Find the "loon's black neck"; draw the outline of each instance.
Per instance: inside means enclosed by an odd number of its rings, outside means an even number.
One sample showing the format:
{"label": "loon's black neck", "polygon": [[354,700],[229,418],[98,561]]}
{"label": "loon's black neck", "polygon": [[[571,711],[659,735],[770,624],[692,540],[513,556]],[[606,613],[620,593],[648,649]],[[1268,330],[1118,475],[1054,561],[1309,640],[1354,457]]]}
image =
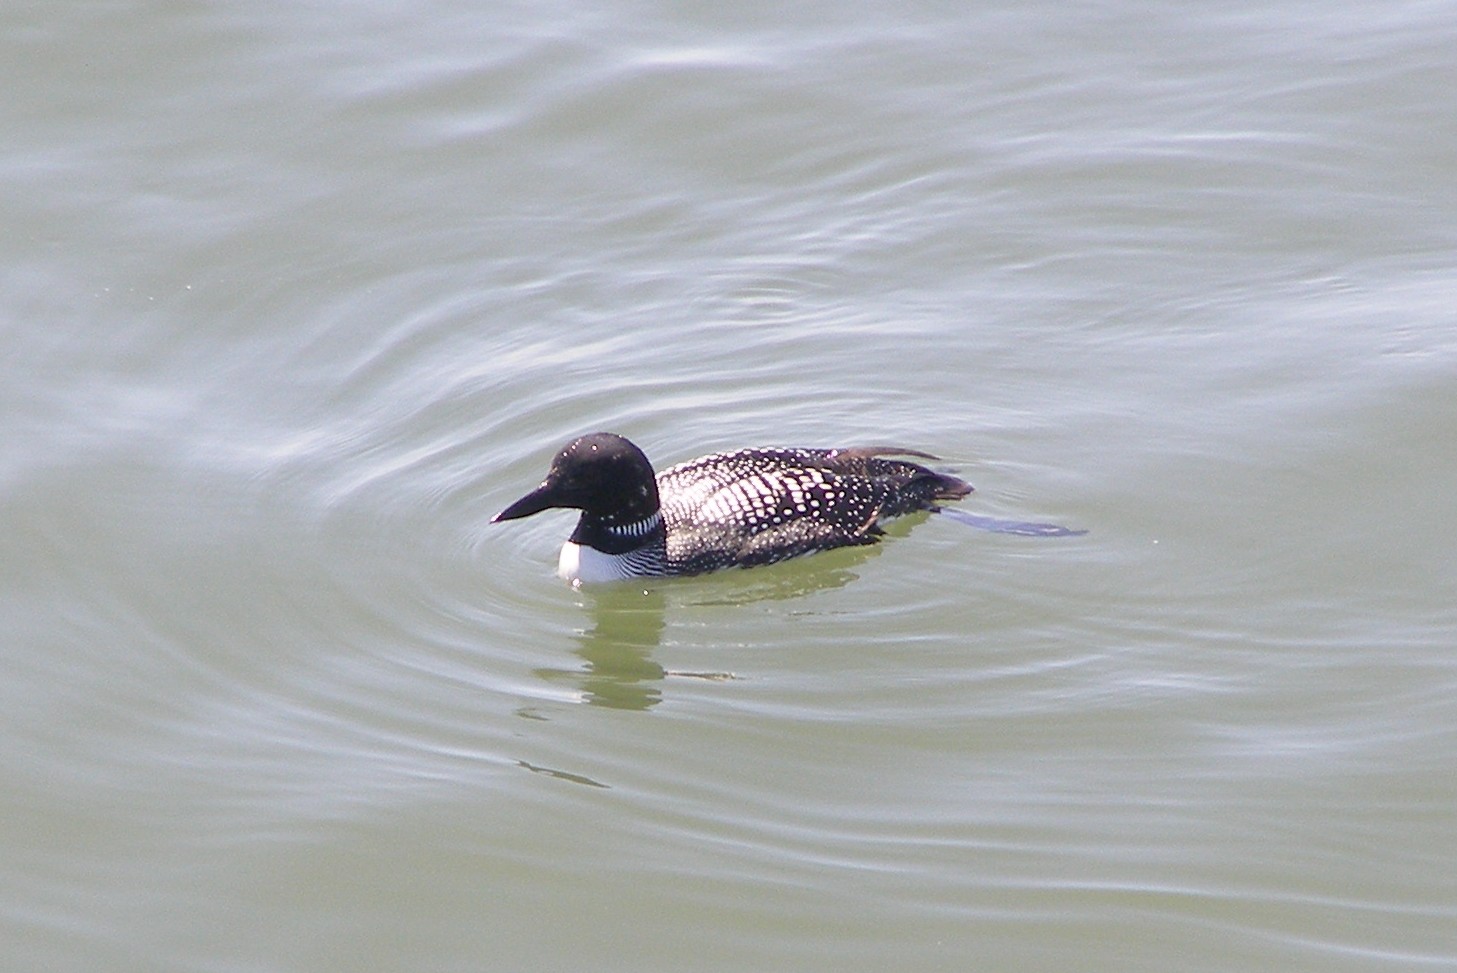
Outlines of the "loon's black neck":
{"label": "loon's black neck", "polygon": [[624,523],[620,517],[602,517],[589,513],[583,513],[569,539],[572,543],[589,547],[606,554],[624,554],[666,544],[666,532],[660,512],[655,510],[647,517]]}

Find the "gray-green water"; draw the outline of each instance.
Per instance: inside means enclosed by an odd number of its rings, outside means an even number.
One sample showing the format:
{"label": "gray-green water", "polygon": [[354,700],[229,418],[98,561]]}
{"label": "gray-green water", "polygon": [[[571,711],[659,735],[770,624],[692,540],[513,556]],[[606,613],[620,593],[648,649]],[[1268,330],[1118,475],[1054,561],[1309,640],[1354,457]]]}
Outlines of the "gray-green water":
{"label": "gray-green water", "polygon": [[[927,5],[468,4],[17,3],[0,10],[0,416],[0,948],[4,969],[98,971],[560,970],[1433,970],[1457,967],[1457,311],[1457,11],[1445,4]],[[600,427],[631,435],[659,464],[734,445],[896,442],[941,454],[978,488],[969,510],[1090,527],[1087,537],[1052,541],[985,534],[937,517],[899,526],[880,548],[638,590],[573,593],[552,576],[569,514],[490,527],[489,516],[537,481],[561,441]]]}

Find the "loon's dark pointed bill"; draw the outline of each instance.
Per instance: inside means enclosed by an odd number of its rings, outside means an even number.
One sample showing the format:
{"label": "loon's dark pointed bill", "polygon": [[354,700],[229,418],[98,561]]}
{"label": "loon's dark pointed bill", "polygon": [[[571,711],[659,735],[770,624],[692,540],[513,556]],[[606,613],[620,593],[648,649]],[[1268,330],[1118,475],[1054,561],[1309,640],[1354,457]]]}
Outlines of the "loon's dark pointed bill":
{"label": "loon's dark pointed bill", "polygon": [[517,500],[492,518],[492,523],[522,518],[536,514],[555,505],[552,487],[544,482],[541,486]]}
{"label": "loon's dark pointed bill", "polygon": [[1088,530],[1068,528],[1064,526],[1046,523],[1005,520],[973,514],[962,510],[942,507],[939,513],[954,520],[982,530],[1025,536],[1060,537],[1085,535]]}

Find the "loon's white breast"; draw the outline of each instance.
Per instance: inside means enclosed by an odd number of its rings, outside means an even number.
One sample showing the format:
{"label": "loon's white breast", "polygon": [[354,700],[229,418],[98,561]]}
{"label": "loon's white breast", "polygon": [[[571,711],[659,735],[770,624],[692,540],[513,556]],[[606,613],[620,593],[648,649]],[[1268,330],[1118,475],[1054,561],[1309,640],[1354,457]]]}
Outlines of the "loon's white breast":
{"label": "loon's white breast", "polygon": [[561,549],[558,562],[557,575],[575,586],[624,580],[634,576],[630,559],[624,555],[610,554],[567,540]]}

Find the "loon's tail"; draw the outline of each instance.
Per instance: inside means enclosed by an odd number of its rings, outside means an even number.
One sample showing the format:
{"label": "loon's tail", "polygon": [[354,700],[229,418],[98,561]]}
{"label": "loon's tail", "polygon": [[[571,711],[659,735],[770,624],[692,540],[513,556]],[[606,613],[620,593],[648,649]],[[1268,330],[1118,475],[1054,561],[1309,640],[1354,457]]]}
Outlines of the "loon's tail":
{"label": "loon's tail", "polygon": [[973,492],[973,487],[959,477],[908,461],[884,457],[907,456],[936,461],[938,457],[921,451],[891,446],[864,446],[830,450],[823,453],[826,466],[838,472],[889,478],[897,486],[900,498],[889,508],[878,511],[880,515],[892,516],[914,510],[928,509],[978,529],[1027,536],[1079,536],[1088,531],[1044,523],[1003,520],[969,513],[963,510],[941,507],[936,501],[960,500]]}
{"label": "loon's tail", "polygon": [[963,510],[951,508],[939,508],[939,513],[952,519],[976,528],[994,532],[1028,536],[1057,537],[1084,535],[1088,532],[1084,529],[1074,529],[1054,524],[1005,520],[973,514]]}
{"label": "loon's tail", "polygon": [[825,455],[826,466],[836,472],[886,479],[904,494],[903,509],[896,512],[903,513],[915,509],[926,509],[939,500],[960,500],[972,492],[974,487],[957,476],[931,469],[918,463],[886,457],[908,456],[935,461],[938,457],[922,451],[892,446],[863,446],[829,450]]}
{"label": "loon's tail", "polygon": [[959,500],[974,492],[971,485],[958,477],[945,473],[927,470],[923,475],[917,478],[917,483],[925,485],[930,500]]}

